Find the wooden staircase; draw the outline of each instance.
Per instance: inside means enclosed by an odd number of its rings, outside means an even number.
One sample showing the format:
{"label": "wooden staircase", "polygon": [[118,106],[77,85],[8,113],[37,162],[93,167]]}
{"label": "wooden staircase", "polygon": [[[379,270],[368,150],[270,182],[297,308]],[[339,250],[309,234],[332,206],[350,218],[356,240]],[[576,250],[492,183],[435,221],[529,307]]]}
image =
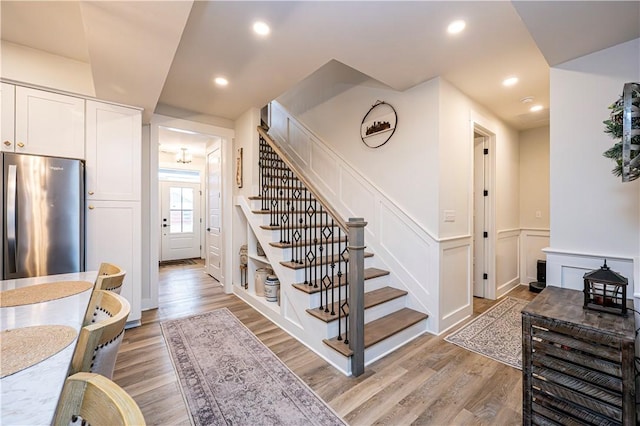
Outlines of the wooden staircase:
{"label": "wooden staircase", "polygon": [[[293,252],[307,252],[309,248],[320,243],[345,247],[346,235],[342,234],[337,239],[335,230],[327,231],[327,223],[315,223],[317,216],[322,221],[322,214],[310,213],[299,202],[300,198],[288,196],[286,191],[304,191],[304,201],[318,202],[297,176],[290,176],[286,179],[290,184],[274,184],[270,186],[271,197],[261,195],[249,197],[251,212],[267,223],[260,226],[263,230],[272,231],[272,241],[260,241],[263,247],[267,244],[281,252],[281,259],[269,259],[272,263],[276,261],[282,266],[296,272],[297,282],[280,282],[281,286],[290,285],[298,291],[309,296],[309,307],[305,312],[317,320],[317,327],[325,327],[328,338],[323,339],[324,344],[346,357],[350,357],[352,353],[345,336],[341,331],[345,326],[336,323],[348,321],[349,307],[345,302],[349,287],[346,274],[333,274],[336,264],[349,262],[348,252],[320,251],[321,256],[316,256],[310,261],[305,257],[295,256]],[[375,253],[365,252],[365,268],[364,272],[365,288],[364,302],[366,323],[364,328],[365,360],[369,349],[397,336],[411,327],[423,325],[421,333],[428,315],[407,307],[407,291],[389,286],[389,272],[375,267]],[[278,203],[286,204],[286,210],[281,207],[277,214],[290,214],[286,227],[292,232],[317,228],[315,236],[295,241],[280,241],[278,232],[282,225],[269,223],[268,216],[275,212],[271,208]],[[261,165],[263,175],[273,176],[284,171],[289,173],[290,169],[278,162],[271,168]],[[416,336],[406,338],[398,337],[390,344],[390,348],[371,352],[381,355]],[[306,268],[320,268],[320,273],[312,275],[313,279],[305,279],[300,271]],[[326,286],[326,282],[331,282],[331,289]],[[337,313],[342,309],[340,318]]]}

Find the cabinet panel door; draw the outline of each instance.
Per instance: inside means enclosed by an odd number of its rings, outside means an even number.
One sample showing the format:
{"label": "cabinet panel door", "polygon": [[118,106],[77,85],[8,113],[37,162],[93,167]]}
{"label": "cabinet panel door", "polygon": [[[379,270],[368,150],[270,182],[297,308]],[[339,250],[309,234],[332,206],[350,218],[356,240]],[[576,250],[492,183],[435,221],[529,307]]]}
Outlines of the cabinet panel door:
{"label": "cabinet panel door", "polygon": [[98,270],[101,262],[110,262],[122,267],[126,272],[124,283],[120,294],[127,299],[131,305],[131,312],[127,321],[135,321],[141,319],[141,225],[140,202],[88,201],[86,215],[86,270]]}
{"label": "cabinet panel door", "polygon": [[15,86],[7,83],[1,83],[0,86],[0,137],[1,141],[0,150],[2,151],[13,152],[15,147],[14,130],[14,110],[15,90]]}
{"label": "cabinet panel door", "polygon": [[61,157],[84,159],[84,99],[23,87],[17,85],[15,93],[15,152]]}
{"label": "cabinet panel door", "polygon": [[86,183],[87,196],[88,200],[127,200],[136,201],[140,200],[141,184],[141,111],[135,109],[97,102],[88,100],[86,107],[87,130],[86,137],[87,185]]}

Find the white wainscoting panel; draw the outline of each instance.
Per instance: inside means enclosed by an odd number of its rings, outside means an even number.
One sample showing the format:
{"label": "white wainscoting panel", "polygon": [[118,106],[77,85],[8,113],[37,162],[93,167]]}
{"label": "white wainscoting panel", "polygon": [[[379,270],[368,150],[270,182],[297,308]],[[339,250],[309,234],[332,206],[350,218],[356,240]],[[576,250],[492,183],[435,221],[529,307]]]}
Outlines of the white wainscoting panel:
{"label": "white wainscoting panel", "polygon": [[549,230],[545,229],[522,229],[520,234],[521,248],[521,284],[527,284],[537,280],[537,260],[546,260],[546,254],[542,250],[549,246]]}
{"label": "white wainscoting panel", "polygon": [[584,253],[572,252],[551,248],[545,248],[545,252],[547,256],[547,285],[550,285],[582,291],[584,286],[583,275],[587,272],[600,268],[603,264],[605,258],[607,261],[607,265],[614,271],[628,279],[629,285],[627,293],[628,297],[634,296],[640,298],[640,292],[637,287],[638,283],[634,283],[634,259],[631,257],[625,257],[603,254]]}
{"label": "white wainscoting panel", "polygon": [[379,226],[377,222],[377,217],[375,213],[376,198],[370,187],[367,186],[366,183],[359,179],[347,169],[340,167],[340,192],[339,197],[342,204],[350,217],[364,217],[368,223],[367,227],[375,234]]}
{"label": "white wainscoting panel", "polygon": [[309,166],[311,152],[310,148],[311,142],[309,135],[295,121],[288,120],[289,134],[288,140],[291,150],[290,152],[294,155],[294,159],[298,165],[305,168]]}
{"label": "white wainscoting panel", "polygon": [[496,297],[498,298],[505,294],[520,283],[520,229],[500,231],[497,233],[496,246]]}
{"label": "white wainscoting panel", "polygon": [[441,309],[439,329],[441,331],[450,327],[471,315],[473,311],[471,284],[472,262],[471,252],[472,242],[472,237],[464,237],[459,239],[451,240],[441,243],[441,255],[440,266],[441,270],[440,289],[440,303]]}
{"label": "white wainscoting panel", "polygon": [[339,188],[340,182],[340,171],[338,166],[329,152],[324,149],[321,145],[315,143],[311,143],[310,150],[311,148],[310,167],[315,180],[322,185],[321,191],[325,197],[331,196],[335,197],[335,191]]}

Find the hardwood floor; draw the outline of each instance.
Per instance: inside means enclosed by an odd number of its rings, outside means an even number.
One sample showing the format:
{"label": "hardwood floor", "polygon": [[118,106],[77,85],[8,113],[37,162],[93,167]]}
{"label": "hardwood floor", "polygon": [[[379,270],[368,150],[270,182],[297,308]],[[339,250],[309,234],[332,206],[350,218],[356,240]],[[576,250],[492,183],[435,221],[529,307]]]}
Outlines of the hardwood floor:
{"label": "hardwood floor", "polygon": [[[522,421],[522,372],[444,341],[442,336],[424,335],[397,351],[367,367],[365,374],[357,378],[346,377],[235,296],[225,294],[220,284],[203,272],[202,264],[161,267],[160,273],[159,309],[143,312],[142,326],[126,331],[118,356],[114,378],[138,403],[149,425],[188,425],[189,418],[160,328],[160,321],[226,307],[235,315],[291,369],[351,425],[485,425],[519,425]],[[483,312],[496,302],[483,299],[474,299],[474,316]],[[508,295],[529,300],[536,296],[523,285]]]}

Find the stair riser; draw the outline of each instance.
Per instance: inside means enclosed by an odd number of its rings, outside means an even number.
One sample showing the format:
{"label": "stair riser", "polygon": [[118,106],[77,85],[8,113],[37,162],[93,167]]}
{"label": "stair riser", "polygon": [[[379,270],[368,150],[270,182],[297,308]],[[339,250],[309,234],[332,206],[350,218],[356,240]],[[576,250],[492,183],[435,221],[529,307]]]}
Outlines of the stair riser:
{"label": "stair riser", "polygon": [[[367,323],[383,317],[405,307],[406,303],[406,296],[404,296],[369,308],[365,310],[365,324]],[[327,338],[332,338],[338,335],[338,320],[327,323]],[[344,332],[344,325],[348,318],[343,318],[340,320],[342,323],[342,332]]]}
{"label": "stair riser", "polygon": [[398,348],[408,343],[426,332],[427,328],[427,320],[423,320],[415,324],[366,349],[365,350],[365,366],[394,351]]}

